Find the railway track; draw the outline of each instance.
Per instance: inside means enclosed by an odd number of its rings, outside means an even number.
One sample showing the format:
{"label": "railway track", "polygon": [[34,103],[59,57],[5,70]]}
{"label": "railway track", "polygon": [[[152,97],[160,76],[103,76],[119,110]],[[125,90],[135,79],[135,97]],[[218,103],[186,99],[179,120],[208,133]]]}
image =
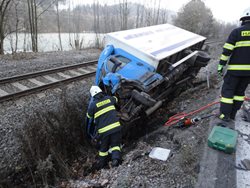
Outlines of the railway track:
{"label": "railway track", "polygon": [[[21,97],[40,92],[44,90],[57,87],[61,85],[65,84],[86,78],[94,75],[96,71],[97,60],[93,60],[95,61],[90,61],[82,63],[45,70],[16,76],[0,79],[0,103],[4,101],[13,100]],[[214,40],[210,40],[205,42],[205,44],[222,43],[222,41]]]}
{"label": "railway track", "polygon": [[43,91],[47,89],[53,88],[76,81],[95,75],[97,63],[97,59],[93,61],[90,61],[73,65],[60,67],[31,73],[0,79],[0,102],[12,100],[25,96]]}

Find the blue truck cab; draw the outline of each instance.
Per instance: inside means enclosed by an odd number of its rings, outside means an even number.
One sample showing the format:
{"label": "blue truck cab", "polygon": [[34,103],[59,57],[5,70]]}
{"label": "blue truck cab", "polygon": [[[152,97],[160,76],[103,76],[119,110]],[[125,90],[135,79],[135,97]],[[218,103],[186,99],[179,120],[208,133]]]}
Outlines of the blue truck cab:
{"label": "blue truck cab", "polygon": [[156,73],[156,71],[154,67],[132,55],[123,50],[119,48],[115,49],[113,45],[108,45],[103,51],[100,56],[97,69],[95,84],[98,85],[101,83],[111,88],[111,93],[114,94],[120,86],[120,82],[123,80],[130,81],[136,81],[145,91],[153,83],[157,81],[164,79],[160,74]]}
{"label": "blue truck cab", "polygon": [[166,99],[170,97],[175,90],[182,87],[193,79],[202,66],[206,66],[210,58],[202,49],[202,47],[206,38],[169,24],[160,25],[123,31],[116,32],[107,34],[105,38],[105,47],[99,58],[96,74],[95,83],[106,93],[110,95],[114,95],[119,99],[118,108],[120,117],[123,122],[130,122],[140,119],[144,116],[149,116],[161,106]]}

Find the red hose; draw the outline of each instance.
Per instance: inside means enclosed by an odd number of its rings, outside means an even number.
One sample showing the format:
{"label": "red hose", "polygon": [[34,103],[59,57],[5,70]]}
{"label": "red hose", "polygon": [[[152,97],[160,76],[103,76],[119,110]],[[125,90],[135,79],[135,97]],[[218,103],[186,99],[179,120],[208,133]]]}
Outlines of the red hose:
{"label": "red hose", "polygon": [[165,126],[170,126],[177,123],[181,120],[187,117],[188,116],[190,116],[200,112],[216,104],[220,103],[219,101],[215,101],[215,102],[210,103],[196,110],[192,111],[188,113],[184,113],[184,112],[173,115],[175,116],[170,117],[168,121],[163,125]]}
{"label": "red hose", "polygon": [[[177,123],[181,120],[187,117],[188,116],[190,116],[200,112],[216,104],[220,103],[219,101],[215,101],[215,102],[210,103],[196,110],[192,111],[188,113],[186,113],[182,112],[174,115],[175,116],[170,117],[168,121],[163,125],[165,126],[170,126]],[[250,98],[246,96],[244,98],[245,101],[250,101]]]}
{"label": "red hose", "polygon": [[246,96],[244,97],[244,101],[250,101],[250,98]]}

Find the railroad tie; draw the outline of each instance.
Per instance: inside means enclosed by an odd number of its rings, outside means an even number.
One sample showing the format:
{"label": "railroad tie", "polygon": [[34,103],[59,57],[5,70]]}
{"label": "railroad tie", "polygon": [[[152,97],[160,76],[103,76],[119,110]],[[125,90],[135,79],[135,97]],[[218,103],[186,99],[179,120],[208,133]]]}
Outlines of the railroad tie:
{"label": "railroad tie", "polygon": [[5,91],[1,89],[0,90],[0,96],[4,96],[9,94]]}
{"label": "railroad tie", "polygon": [[29,81],[39,86],[45,85],[45,83],[39,81],[33,78],[32,79],[28,79]]}
{"label": "railroad tie", "polygon": [[52,82],[57,82],[60,81],[50,76],[46,75],[44,76],[43,77]]}
{"label": "railroad tie", "polygon": [[73,70],[69,70],[69,71],[71,74],[79,76],[82,75],[82,74]]}
{"label": "railroad tie", "polygon": [[57,74],[62,77],[68,79],[72,77],[63,73],[60,72],[58,73]]}
{"label": "railroad tie", "polygon": [[19,83],[20,82],[18,82],[11,83],[12,85],[20,90],[25,91],[23,90],[28,90],[29,88],[28,87],[24,85]]}
{"label": "railroad tie", "polygon": [[96,71],[96,69],[97,68],[91,66],[87,67],[87,68],[93,71]]}
{"label": "railroad tie", "polygon": [[88,73],[91,72],[87,70],[82,68],[79,68],[78,70],[84,73]]}

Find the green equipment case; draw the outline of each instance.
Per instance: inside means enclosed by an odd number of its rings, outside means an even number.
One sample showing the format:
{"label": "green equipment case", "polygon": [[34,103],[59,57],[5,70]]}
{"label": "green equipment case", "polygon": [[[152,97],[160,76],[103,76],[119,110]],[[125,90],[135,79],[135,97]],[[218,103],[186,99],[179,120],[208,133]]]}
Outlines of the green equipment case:
{"label": "green equipment case", "polygon": [[208,146],[216,149],[224,151],[226,153],[231,153],[235,151],[237,140],[238,133],[235,131],[231,129],[219,126],[214,126],[208,138]]}

